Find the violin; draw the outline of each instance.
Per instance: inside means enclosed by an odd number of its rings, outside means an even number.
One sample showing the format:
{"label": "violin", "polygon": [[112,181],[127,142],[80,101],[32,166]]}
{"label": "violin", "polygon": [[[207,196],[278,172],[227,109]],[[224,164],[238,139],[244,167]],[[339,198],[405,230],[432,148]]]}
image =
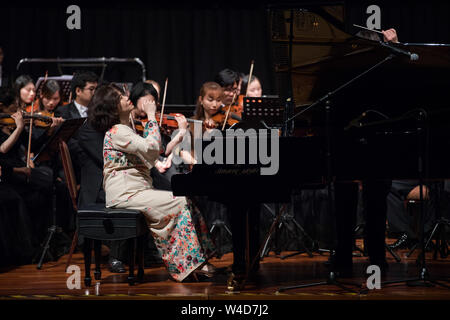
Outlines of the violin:
{"label": "violin", "polygon": [[[177,122],[175,117],[177,116],[181,116],[183,114],[175,113],[171,113],[169,114],[165,114],[163,115],[162,124],[162,128],[165,129],[178,129],[178,122]],[[134,124],[135,128],[139,133],[143,132],[145,125],[148,121],[147,117],[144,119],[134,119]],[[156,121],[161,124],[161,116],[160,112],[156,112]],[[186,119],[188,123],[193,123],[198,122],[198,120],[190,119],[188,118]]]}
{"label": "violin", "polygon": [[[22,115],[25,120],[29,119],[33,119],[34,120],[33,124],[37,126],[44,127],[48,127],[52,124],[52,120],[51,116],[50,116],[43,114],[45,112],[39,112],[32,115],[26,112],[23,112]],[[9,113],[0,113],[0,126],[7,126],[14,127],[16,124],[14,120]]]}
{"label": "violin", "polygon": [[[231,126],[242,121],[241,114],[237,108],[239,106],[231,106],[230,111],[227,118],[227,114],[228,108],[226,105],[225,107],[221,107],[217,113],[211,118],[217,125],[218,126],[223,126],[226,118],[226,125]],[[210,127],[207,128],[211,129]]]}

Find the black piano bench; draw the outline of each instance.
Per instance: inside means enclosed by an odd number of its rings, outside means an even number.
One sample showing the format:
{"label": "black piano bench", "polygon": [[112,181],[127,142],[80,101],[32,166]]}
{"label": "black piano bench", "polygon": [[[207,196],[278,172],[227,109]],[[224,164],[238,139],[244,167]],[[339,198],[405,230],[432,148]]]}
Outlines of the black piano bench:
{"label": "black piano bench", "polygon": [[77,223],[79,235],[84,237],[84,249],[85,275],[84,282],[87,287],[91,286],[91,280],[90,271],[92,252],[92,246],[94,246],[95,260],[95,267],[94,276],[97,281],[101,279],[100,261],[101,259],[101,245],[103,240],[123,240],[127,239],[129,252],[129,272],[128,281],[129,285],[134,285],[135,281],[134,272],[134,267],[136,256],[138,263],[138,282],[142,282],[144,277],[144,242],[148,233],[148,228],[143,214],[137,210],[105,208],[104,204],[97,204],[79,209],[77,213]]}

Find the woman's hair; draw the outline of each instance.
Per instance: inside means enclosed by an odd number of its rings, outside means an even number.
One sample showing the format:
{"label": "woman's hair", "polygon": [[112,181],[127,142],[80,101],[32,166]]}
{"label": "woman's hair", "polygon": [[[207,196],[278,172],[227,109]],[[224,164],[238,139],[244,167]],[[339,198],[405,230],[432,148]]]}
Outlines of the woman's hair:
{"label": "woman's hair", "polygon": [[133,85],[132,89],[130,93],[130,100],[135,107],[137,107],[137,103],[139,99],[140,98],[147,95],[152,95],[155,99],[155,103],[159,101],[158,93],[154,86],[152,84],[144,82],[139,82],[134,85]]}
{"label": "woman's hair", "polygon": [[118,107],[120,103],[121,95],[125,93],[120,87],[114,84],[109,84],[103,85],[97,88],[88,106],[88,120],[92,127],[103,134],[116,124],[120,123],[120,120]]}
{"label": "woman's hair", "polygon": [[22,75],[18,77],[17,77],[14,83],[13,88],[15,96],[14,103],[17,107],[20,107],[21,105],[20,90],[30,83],[34,83],[33,79],[28,75]]}
{"label": "woman's hair", "polygon": [[[40,94],[47,99],[51,99],[53,95],[57,92],[59,92],[60,98],[61,100],[62,96],[62,93],[61,88],[57,81],[53,80],[48,80],[43,83]],[[39,99],[39,110],[44,110],[42,99]]]}
{"label": "woman's hair", "polygon": [[200,100],[203,99],[207,93],[209,91],[216,90],[221,92],[222,94],[223,90],[223,89],[218,83],[214,82],[207,82],[202,85],[202,86],[200,90],[199,96],[201,99],[197,99],[195,113],[193,118],[199,120],[203,120],[204,118],[204,109],[202,104]]}
{"label": "woman's hair", "polygon": [[248,84],[256,80],[258,80],[260,83],[260,80],[254,75],[251,76],[251,80],[249,82],[249,75],[245,75],[244,77],[243,75],[241,86],[241,93],[245,95],[246,95]]}
{"label": "woman's hair", "polygon": [[[157,81],[150,79],[149,79],[145,81],[145,83],[149,83],[150,84],[155,88],[158,93],[162,92],[161,91],[161,87]],[[158,102],[160,97],[161,96],[158,96]]]}

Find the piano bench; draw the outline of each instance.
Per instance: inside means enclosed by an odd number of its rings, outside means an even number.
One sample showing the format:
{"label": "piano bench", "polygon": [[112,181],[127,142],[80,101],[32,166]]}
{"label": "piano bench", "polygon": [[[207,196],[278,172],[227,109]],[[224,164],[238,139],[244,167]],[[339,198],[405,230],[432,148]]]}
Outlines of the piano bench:
{"label": "piano bench", "polygon": [[135,260],[137,256],[138,264],[138,282],[142,282],[144,275],[144,242],[148,233],[148,228],[143,214],[137,210],[105,208],[104,204],[97,204],[82,208],[77,211],[77,224],[79,235],[85,237],[83,251],[84,255],[85,271],[84,283],[88,288],[91,284],[90,270],[92,253],[92,246],[94,246],[95,262],[95,267],[94,276],[97,281],[101,279],[100,261],[101,259],[101,245],[103,240],[127,240],[129,253],[129,270],[128,281],[129,285],[134,285],[135,281],[134,272]]}

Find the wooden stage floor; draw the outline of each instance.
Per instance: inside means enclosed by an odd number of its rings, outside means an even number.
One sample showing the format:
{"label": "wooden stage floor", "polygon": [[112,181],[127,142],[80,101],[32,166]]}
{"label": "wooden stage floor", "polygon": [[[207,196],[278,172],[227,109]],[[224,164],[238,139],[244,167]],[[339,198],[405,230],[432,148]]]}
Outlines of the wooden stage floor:
{"label": "wooden stage floor", "polygon": [[[66,283],[69,276],[64,270],[67,256],[61,257],[57,262],[46,262],[41,270],[37,270],[35,265],[27,265],[14,268],[0,270],[0,299],[55,299],[59,300],[96,299],[145,299],[168,300],[172,299],[207,300],[239,299],[262,300],[289,300],[293,299],[304,300],[409,300],[413,299],[428,300],[450,300],[450,290],[439,286],[429,287],[411,287],[404,283],[387,285],[378,290],[371,290],[362,293],[359,288],[355,287],[356,293],[347,292],[333,285],[324,285],[278,292],[279,287],[322,281],[326,278],[328,271],[326,264],[329,257],[328,253],[314,253],[312,259],[305,254],[283,259],[272,253],[261,262],[260,274],[256,280],[248,283],[245,289],[239,293],[228,293],[226,286],[227,275],[220,275],[210,281],[194,283],[177,283],[169,279],[163,266],[146,267],[145,272],[145,282],[130,286],[126,282],[127,274],[113,274],[108,271],[107,266],[102,266],[102,279],[98,281],[92,280],[93,287],[85,288],[83,283],[84,269],[82,253],[75,253],[72,263],[81,267],[81,289],[68,289]],[[411,278],[419,275],[416,261],[418,250],[410,257],[406,257],[407,250],[398,250],[402,260],[398,264],[388,252],[389,271],[382,281]],[[435,261],[430,251],[426,256],[428,269],[432,277],[446,276],[450,278],[450,256],[443,260],[439,255]],[[363,290],[366,286],[368,261],[366,257],[354,257],[354,278],[344,280],[361,284]],[[219,259],[212,259],[212,263],[220,267],[232,265],[232,253],[227,253]],[[450,282],[441,282],[449,286]],[[289,252],[282,252],[283,256]]]}

